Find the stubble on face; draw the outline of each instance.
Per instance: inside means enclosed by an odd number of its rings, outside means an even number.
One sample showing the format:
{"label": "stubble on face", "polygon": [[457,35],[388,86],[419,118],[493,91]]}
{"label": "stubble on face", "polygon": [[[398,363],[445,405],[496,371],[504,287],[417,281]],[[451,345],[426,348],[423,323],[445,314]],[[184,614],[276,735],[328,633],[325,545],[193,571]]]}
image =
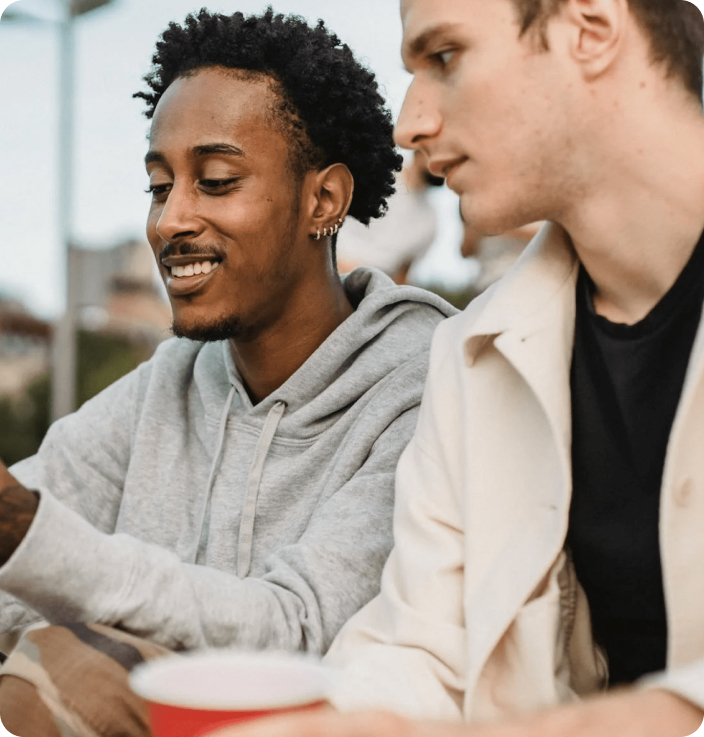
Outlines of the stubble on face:
{"label": "stubble on face", "polygon": [[[276,321],[276,316],[260,313],[247,316],[233,310],[231,313],[196,321],[180,321],[174,316],[171,329],[174,336],[201,342],[212,342],[232,340],[246,344],[255,340]],[[275,260],[266,274],[251,274],[251,285],[265,293],[269,293],[272,300],[281,296],[287,282],[288,264],[285,260]],[[299,179],[292,182],[298,191],[288,214],[282,213],[281,241],[292,246],[296,236],[296,229],[300,208],[300,195],[301,183]]]}
{"label": "stubble on face", "polygon": [[[303,178],[292,164],[292,145],[282,128],[282,120],[271,111],[279,102],[272,84],[263,79],[244,79],[236,73],[211,69],[184,77],[163,111],[158,109],[152,129],[154,150],[163,149],[166,158],[155,179],[170,181],[181,190],[173,206],[182,209],[169,233],[163,226],[162,214],[169,206],[168,197],[150,214],[149,235],[158,263],[167,256],[214,255],[221,257],[214,289],[202,293],[170,295],[174,316],[172,328],[174,335],[200,341],[253,340],[279,319],[304,267],[299,232]],[[214,154],[210,164],[207,156],[200,160],[192,154],[200,146],[219,142],[239,148],[244,155],[230,159]],[[214,177],[218,179],[236,176],[242,181],[223,196],[210,195],[202,183]]]}
{"label": "stubble on face", "polygon": [[[247,314],[233,309],[231,312],[201,320],[180,322],[175,316],[172,323],[172,332],[177,337],[203,342],[212,342],[230,340],[246,343],[253,341],[276,322],[280,315],[277,310]],[[272,259],[264,272],[250,272],[249,281],[251,288],[259,291],[263,295],[268,295],[270,300],[279,301],[284,305],[289,273],[289,263],[285,256],[286,247],[293,248],[296,238],[300,212],[302,180],[292,175],[291,185],[295,192],[289,211],[277,213],[277,220],[280,225],[279,243],[283,246],[284,257]]]}

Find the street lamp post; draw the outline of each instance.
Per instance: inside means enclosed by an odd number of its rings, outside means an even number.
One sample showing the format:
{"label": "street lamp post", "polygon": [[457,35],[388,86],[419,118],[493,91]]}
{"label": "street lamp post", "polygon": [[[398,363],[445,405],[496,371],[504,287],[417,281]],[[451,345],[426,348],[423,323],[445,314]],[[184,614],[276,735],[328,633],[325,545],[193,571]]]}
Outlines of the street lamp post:
{"label": "street lamp post", "polygon": [[[77,342],[76,338],[77,316],[76,296],[77,292],[76,273],[76,260],[72,245],[73,187],[73,161],[74,65],[74,18],[110,3],[113,0],[60,0],[62,14],[58,23],[60,39],[59,52],[59,100],[58,173],[59,237],[64,250],[65,272],[65,310],[55,327],[52,345],[52,421],[74,411],[76,400]],[[12,6],[2,16],[3,21],[43,20]]]}
{"label": "street lamp post", "polygon": [[60,40],[59,55],[59,98],[60,102],[58,170],[59,237],[64,247],[65,309],[55,327],[52,348],[52,421],[72,412],[75,407],[77,354],[76,311],[74,300],[75,288],[72,265],[73,166],[74,52],[73,14],[70,3],[66,3],[59,27]]}

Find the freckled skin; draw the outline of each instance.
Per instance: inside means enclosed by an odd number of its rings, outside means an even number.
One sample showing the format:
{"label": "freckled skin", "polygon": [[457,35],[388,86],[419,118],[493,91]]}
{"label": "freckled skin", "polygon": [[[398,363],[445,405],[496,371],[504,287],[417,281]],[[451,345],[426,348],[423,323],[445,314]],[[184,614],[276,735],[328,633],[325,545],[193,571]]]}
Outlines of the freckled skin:
{"label": "freckled skin", "polygon": [[[414,75],[395,132],[400,146],[422,149],[430,159],[465,158],[447,183],[460,194],[464,220],[483,233],[500,233],[544,217],[547,211],[554,211],[564,186],[563,173],[573,150],[569,71],[559,64],[528,35],[522,37],[512,2],[479,0],[405,0],[401,12],[406,43],[433,26],[445,24],[452,27],[432,41],[425,55],[415,56],[404,45],[405,63]],[[443,66],[431,54],[450,51],[447,64]],[[472,23],[458,24],[458,18],[472,18]]]}

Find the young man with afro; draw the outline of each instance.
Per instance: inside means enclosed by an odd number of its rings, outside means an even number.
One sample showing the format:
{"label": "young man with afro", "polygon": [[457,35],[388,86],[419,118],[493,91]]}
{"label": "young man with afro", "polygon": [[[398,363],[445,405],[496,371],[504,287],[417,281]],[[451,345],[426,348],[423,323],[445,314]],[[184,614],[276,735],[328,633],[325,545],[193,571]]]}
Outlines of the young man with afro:
{"label": "young man with afro", "polygon": [[397,287],[381,272],[360,268],[341,281],[335,266],[335,236],[348,216],[365,223],[382,215],[401,162],[393,144],[392,125],[374,77],[322,23],[310,28],[301,18],[275,15],[271,9],[260,16],[199,13],[169,26],[158,43],[144,98],[152,124],[145,160],[152,200],[146,232],[171,302],[175,337],[160,346],[153,358],[50,429],[37,455],[0,472],[0,630],[8,635],[25,631],[0,673],[0,715],[7,728],[25,737],[147,733],[144,706],[126,687],[126,673],[136,662],[168,651],[231,646],[324,653],[343,623],[378,592],[381,569],[392,544],[391,524],[395,465],[415,426],[432,332],[452,308],[432,294],[410,287]]}

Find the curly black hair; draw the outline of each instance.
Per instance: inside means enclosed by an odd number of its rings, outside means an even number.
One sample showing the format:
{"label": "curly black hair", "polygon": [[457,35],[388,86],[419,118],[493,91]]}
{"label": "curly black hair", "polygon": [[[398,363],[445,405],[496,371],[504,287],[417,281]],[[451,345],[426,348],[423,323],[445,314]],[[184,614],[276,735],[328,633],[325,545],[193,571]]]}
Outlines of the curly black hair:
{"label": "curly black hair", "polygon": [[245,16],[239,12],[229,16],[202,9],[196,14],[188,14],[182,27],[172,21],[157,42],[151,71],[143,78],[152,92],[138,92],[133,96],[147,100],[146,118],[151,118],[162,95],[174,80],[202,68],[219,66],[269,76],[282,103],[276,112],[286,123],[285,128],[292,144],[294,169],[300,173],[341,162],[349,168],[355,183],[349,214],[366,225],[373,218],[382,216],[387,208],[386,199],[394,193],[395,172],[401,171],[402,158],[394,147],[392,118],[378,89],[375,75],[356,60],[350,48],[329,31],[321,19],[313,28],[299,16],[276,14],[270,6],[262,15]]}

